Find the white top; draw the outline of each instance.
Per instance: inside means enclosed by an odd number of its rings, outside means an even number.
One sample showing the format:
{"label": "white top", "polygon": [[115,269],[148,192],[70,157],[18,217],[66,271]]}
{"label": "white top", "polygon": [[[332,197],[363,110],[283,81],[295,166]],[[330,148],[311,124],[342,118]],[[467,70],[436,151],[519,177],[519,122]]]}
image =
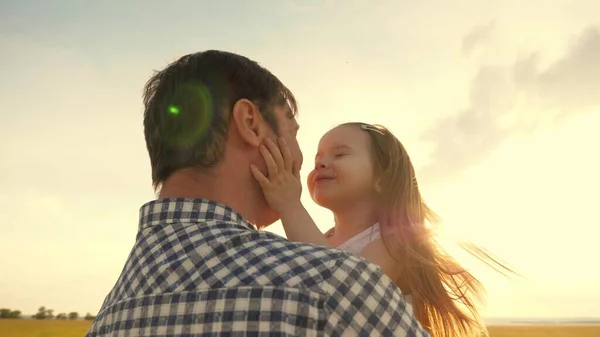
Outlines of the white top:
{"label": "white top", "polygon": [[380,238],[380,229],[377,223],[372,226],[366,229],[348,240],[337,247],[337,248],[348,252],[356,255],[360,254],[365,247],[370,243]]}

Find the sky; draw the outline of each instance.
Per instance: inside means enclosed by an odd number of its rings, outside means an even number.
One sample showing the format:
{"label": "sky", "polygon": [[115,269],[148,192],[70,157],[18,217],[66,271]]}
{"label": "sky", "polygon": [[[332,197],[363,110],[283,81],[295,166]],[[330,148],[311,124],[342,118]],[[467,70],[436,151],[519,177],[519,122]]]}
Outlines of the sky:
{"label": "sky", "polygon": [[[321,135],[334,126],[350,120],[386,125],[401,140],[411,155],[425,200],[441,216],[440,241],[485,283],[488,296],[481,312],[487,317],[600,317],[600,269],[597,262],[600,219],[597,210],[600,164],[595,155],[600,147],[600,64],[600,3],[595,0],[518,1],[458,0],[397,1],[333,0],[181,1],[136,0],[83,2],[78,0],[18,1],[0,0],[0,273],[0,306],[33,313],[42,305],[60,312],[96,313],[121,272],[136,235],[139,206],[155,198],[142,128],[142,87],[153,73],[185,54],[211,49],[229,50],[254,59],[278,76],[294,93],[301,105],[299,142],[306,159],[301,173],[305,181]],[[520,277],[504,278],[458,250],[453,241],[468,240],[483,246],[520,273]],[[329,212],[315,205],[305,190],[302,200],[322,231],[332,227],[333,220]],[[284,236],[279,222],[267,229]]]}

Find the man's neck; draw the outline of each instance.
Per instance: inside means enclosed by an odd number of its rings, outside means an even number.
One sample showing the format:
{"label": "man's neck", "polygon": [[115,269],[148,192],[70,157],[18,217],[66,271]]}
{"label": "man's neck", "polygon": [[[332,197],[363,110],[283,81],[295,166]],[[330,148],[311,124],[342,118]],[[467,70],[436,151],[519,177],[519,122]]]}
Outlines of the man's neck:
{"label": "man's neck", "polygon": [[247,220],[253,223],[260,221],[261,209],[265,207],[259,203],[264,199],[258,195],[259,191],[251,176],[241,173],[239,167],[232,172],[226,169],[226,166],[221,166],[213,169],[207,172],[200,172],[196,170],[188,169],[173,173],[163,184],[158,198],[198,198],[206,199],[220,203],[229,207],[239,213]]}

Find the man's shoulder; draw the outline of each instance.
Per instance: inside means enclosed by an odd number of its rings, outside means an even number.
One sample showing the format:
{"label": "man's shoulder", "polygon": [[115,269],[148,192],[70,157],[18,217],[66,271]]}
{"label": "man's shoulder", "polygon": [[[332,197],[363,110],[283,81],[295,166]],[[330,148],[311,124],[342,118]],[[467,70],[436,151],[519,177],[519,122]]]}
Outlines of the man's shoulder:
{"label": "man's shoulder", "polygon": [[390,279],[386,277],[378,266],[360,257],[335,248],[326,247],[305,243],[289,241],[281,236],[271,233],[262,231],[257,234],[259,239],[252,243],[253,254],[265,254],[273,258],[271,265],[275,268],[278,265],[284,265],[288,272],[300,279],[313,278],[318,275],[320,290],[328,294],[339,293],[341,285],[348,285],[364,287],[380,293],[387,292],[390,297],[392,292],[401,293]]}
{"label": "man's shoulder", "polygon": [[341,283],[370,286],[375,280],[379,284],[383,283],[381,269],[363,259],[340,250],[306,243],[292,242],[277,234],[266,231],[252,230],[235,222],[219,221],[211,221],[201,224],[180,224],[176,223],[156,227],[140,233],[134,251],[142,253],[134,262],[155,265],[160,269],[174,270],[183,266],[194,266],[185,275],[191,286],[218,287],[224,284],[253,285],[257,284],[308,287],[330,294],[337,291],[336,287]]}
{"label": "man's shoulder", "polygon": [[329,267],[334,268],[340,273],[351,273],[357,276],[361,271],[374,272],[380,272],[379,268],[375,265],[358,256],[336,248],[320,246],[309,243],[290,241],[283,237],[274,233],[266,231],[257,231],[253,233],[251,232],[244,234],[249,237],[248,242],[253,250],[258,253],[268,250],[271,255],[277,255],[283,258],[277,262],[285,262],[293,260],[294,263],[303,262],[309,262],[309,266],[326,265]]}
{"label": "man's shoulder", "polygon": [[368,283],[383,276],[381,269],[362,258],[337,249],[299,242],[294,242],[274,233],[266,231],[250,231],[239,228],[226,223],[220,236],[213,230],[214,239],[206,240],[206,235],[202,239],[211,249],[225,257],[236,257],[236,259],[227,259],[228,263],[235,264],[244,264],[248,266],[265,267],[257,272],[264,273],[277,279],[286,280],[286,285],[290,285],[294,280],[298,280],[299,284],[312,285],[317,281],[322,290],[335,290],[326,285],[331,280],[333,285],[339,282],[360,283]]}

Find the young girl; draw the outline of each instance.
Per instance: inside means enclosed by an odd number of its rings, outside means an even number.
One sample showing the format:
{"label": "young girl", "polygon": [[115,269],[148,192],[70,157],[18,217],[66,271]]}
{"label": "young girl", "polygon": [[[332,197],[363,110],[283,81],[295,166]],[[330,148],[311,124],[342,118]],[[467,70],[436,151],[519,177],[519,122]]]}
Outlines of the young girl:
{"label": "young girl", "polygon": [[[481,300],[482,287],[479,281],[462,267],[440,247],[428,225],[436,220],[436,216],[423,201],[418,186],[413,166],[405,149],[396,137],[386,128],[363,123],[347,123],[332,129],[321,138],[315,160],[315,167],[308,177],[308,186],[312,199],[319,205],[333,212],[336,225],[323,235],[300,202],[301,186],[298,172],[294,172],[290,151],[284,140],[279,139],[279,147],[269,139],[261,149],[267,167],[268,179],[253,165],[251,169],[271,207],[279,212],[288,240],[335,247],[361,256],[380,266],[383,270],[411,300],[416,317],[432,336],[454,337],[480,334],[486,331],[475,306],[475,300]],[[464,247],[484,261],[504,267],[477,248]]]}

